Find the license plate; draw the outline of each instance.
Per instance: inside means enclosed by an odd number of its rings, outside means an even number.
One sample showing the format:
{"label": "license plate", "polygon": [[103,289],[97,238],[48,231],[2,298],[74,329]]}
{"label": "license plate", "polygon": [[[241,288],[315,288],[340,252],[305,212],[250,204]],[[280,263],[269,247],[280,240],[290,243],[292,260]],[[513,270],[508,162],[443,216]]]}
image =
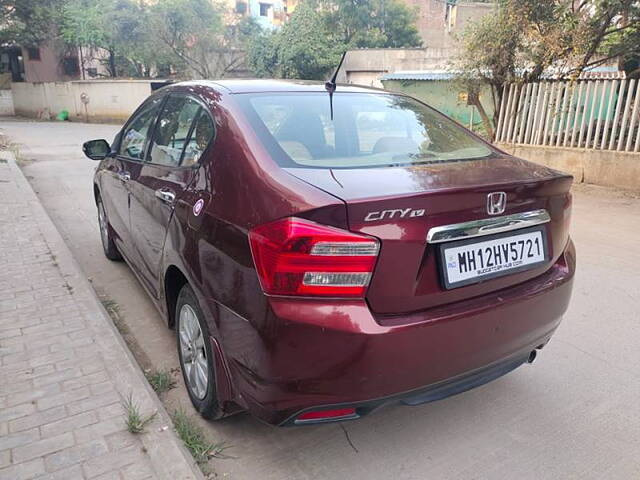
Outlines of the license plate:
{"label": "license plate", "polygon": [[471,239],[443,245],[440,252],[444,284],[447,289],[455,288],[477,282],[530,269],[545,263],[548,259],[545,233],[542,228],[521,230],[517,233],[511,232],[484,239]]}

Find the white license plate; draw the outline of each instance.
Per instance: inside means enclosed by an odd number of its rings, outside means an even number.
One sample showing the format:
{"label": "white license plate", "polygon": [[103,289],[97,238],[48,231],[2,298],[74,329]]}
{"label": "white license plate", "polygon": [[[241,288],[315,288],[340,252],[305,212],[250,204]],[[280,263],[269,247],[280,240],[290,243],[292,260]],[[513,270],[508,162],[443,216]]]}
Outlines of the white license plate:
{"label": "white license plate", "polygon": [[502,235],[498,238],[494,238],[482,241],[469,240],[450,246],[443,246],[441,253],[446,288],[453,288],[488,279],[533,268],[547,260],[546,242],[543,230],[539,229],[518,234]]}

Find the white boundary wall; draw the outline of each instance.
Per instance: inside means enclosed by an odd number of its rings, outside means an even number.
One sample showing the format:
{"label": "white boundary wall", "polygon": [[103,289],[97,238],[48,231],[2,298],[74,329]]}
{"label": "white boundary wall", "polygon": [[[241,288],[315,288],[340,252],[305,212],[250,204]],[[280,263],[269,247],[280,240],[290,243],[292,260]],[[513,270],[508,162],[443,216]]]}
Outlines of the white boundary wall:
{"label": "white boundary wall", "polygon": [[[152,92],[151,86],[156,81],[138,80],[93,80],[85,81],[39,83],[20,82],[12,84],[14,110],[16,115],[47,119],[54,117],[63,110],[67,110],[71,121],[104,122],[121,122],[127,119],[131,114]],[[82,103],[83,93],[88,100],[88,104]]]}
{"label": "white boundary wall", "polygon": [[0,116],[9,116],[14,115],[13,99],[11,90],[0,90]]}

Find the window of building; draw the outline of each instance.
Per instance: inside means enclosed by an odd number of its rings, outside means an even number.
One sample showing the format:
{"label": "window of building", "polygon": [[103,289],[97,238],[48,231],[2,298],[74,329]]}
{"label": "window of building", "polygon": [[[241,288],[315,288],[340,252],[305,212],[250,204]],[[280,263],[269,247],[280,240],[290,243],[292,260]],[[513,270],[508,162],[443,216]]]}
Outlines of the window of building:
{"label": "window of building", "polygon": [[245,2],[239,1],[237,2],[236,3],[236,13],[244,15],[247,11],[247,3]]}
{"label": "window of building", "polygon": [[63,70],[65,75],[70,76],[74,76],[79,75],[80,71],[79,61],[78,57],[64,57],[62,60],[62,64]]}
{"label": "window of building", "polygon": [[272,5],[267,3],[259,3],[260,11],[260,16],[262,16],[267,17],[269,13],[269,9],[270,9]]}
{"label": "window of building", "polygon": [[27,49],[28,59],[34,61],[40,61],[41,59],[40,49],[36,47],[28,47]]}

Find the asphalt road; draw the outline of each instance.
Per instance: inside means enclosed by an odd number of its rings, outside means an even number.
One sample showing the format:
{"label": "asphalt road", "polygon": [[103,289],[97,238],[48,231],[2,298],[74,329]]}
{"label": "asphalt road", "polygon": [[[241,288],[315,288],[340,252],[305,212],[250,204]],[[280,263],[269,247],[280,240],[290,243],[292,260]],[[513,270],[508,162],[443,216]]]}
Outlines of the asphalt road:
{"label": "asphalt road", "polygon": [[[227,441],[232,458],[211,460],[220,478],[243,479],[537,479],[640,479],[640,198],[599,187],[575,187],[572,234],[578,251],[578,270],[571,306],[554,338],[532,366],[525,366],[490,384],[446,400],[415,407],[393,406],[354,422],[311,427],[280,429],[263,425],[244,414],[216,423],[201,422],[211,439]],[[20,156],[26,160],[24,169],[39,197],[99,294],[116,302],[138,359],[146,366],[176,367],[174,334],[167,330],[142,289],[124,264],[108,262],[102,255],[90,180],[96,165],[83,157],[79,147],[87,138],[112,138],[118,127],[101,125],[30,122],[0,119],[0,128],[18,144]],[[180,387],[169,394],[169,405],[191,408],[180,381]]]}

